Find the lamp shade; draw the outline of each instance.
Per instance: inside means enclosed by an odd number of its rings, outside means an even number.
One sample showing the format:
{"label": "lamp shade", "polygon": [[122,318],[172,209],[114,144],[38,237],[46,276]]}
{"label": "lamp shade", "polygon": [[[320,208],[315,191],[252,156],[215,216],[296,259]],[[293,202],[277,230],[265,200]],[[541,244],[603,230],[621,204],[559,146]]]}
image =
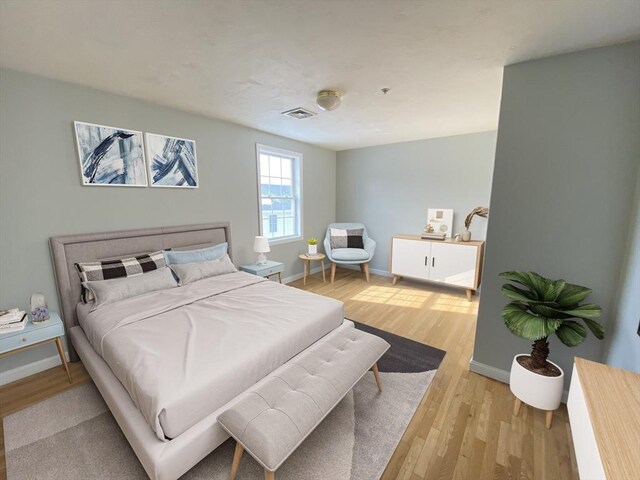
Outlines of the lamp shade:
{"label": "lamp shade", "polygon": [[256,236],[254,242],[254,252],[259,253],[263,253],[270,252],[270,248],[268,240],[269,239],[265,236]]}

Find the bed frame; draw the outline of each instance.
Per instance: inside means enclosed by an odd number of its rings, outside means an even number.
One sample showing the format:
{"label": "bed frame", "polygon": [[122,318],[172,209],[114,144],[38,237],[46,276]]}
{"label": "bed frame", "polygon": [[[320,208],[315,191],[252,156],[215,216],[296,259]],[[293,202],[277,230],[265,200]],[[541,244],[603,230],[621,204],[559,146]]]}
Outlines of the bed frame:
{"label": "bed frame", "polygon": [[229,255],[231,255],[231,231],[229,222],[205,224],[52,237],[50,242],[59,300],[66,329],[69,352],[72,362],[81,359],[83,363],[150,478],[160,480],[175,480],[185,473],[227,439],[229,435],[217,424],[217,416],[238,400],[233,400],[170,441],[160,441],[142,415],[135,406],[128,393],[105,362],[93,349],[78,323],[75,308],[80,299],[80,280],[74,266],[75,262],[106,260],[166,249],[191,249],[225,242],[229,242]]}

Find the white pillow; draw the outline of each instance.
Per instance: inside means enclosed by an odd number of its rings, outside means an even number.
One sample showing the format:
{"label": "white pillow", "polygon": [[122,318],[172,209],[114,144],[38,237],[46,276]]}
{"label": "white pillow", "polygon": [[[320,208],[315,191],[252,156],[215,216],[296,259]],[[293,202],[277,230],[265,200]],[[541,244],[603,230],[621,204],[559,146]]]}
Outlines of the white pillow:
{"label": "white pillow", "polygon": [[82,282],[82,285],[86,288],[93,294],[94,300],[91,310],[94,310],[104,305],[110,304],[118,301],[156,291],[176,287],[177,284],[169,268],[165,267],[146,273],[133,276],[113,279]]}
{"label": "white pillow", "polygon": [[202,279],[229,273],[237,272],[237,270],[231,261],[228,254],[223,257],[218,259],[203,262],[179,264],[173,264],[169,267],[178,278],[178,282],[181,286],[189,284]]}

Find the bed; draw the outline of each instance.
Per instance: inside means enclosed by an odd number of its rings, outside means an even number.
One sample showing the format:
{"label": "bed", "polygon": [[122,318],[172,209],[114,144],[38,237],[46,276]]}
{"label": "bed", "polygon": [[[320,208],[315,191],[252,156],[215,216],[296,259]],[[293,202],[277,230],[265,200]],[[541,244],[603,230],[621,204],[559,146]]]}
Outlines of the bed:
{"label": "bed", "polygon": [[165,249],[191,249],[228,242],[231,257],[230,224],[225,222],[208,224],[55,237],[50,241],[60,303],[67,334],[67,342],[72,362],[81,359],[150,478],[163,480],[177,479],[229,437],[217,422],[218,415],[241,398],[243,392],[260,384],[261,380],[330,332],[351,326],[344,318],[341,302],[298,290],[241,272],[204,279],[188,285],[124,300],[92,312],[78,306],[81,286],[74,264],[78,262],[113,259]]}

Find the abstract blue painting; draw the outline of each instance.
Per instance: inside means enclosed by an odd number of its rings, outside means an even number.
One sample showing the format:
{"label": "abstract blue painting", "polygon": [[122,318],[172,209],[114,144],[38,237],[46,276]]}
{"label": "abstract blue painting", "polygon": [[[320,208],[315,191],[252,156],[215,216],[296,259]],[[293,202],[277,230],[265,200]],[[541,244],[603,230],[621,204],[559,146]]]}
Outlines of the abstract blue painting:
{"label": "abstract blue painting", "polygon": [[142,132],[80,122],[74,122],[83,185],[114,186],[147,186]]}
{"label": "abstract blue painting", "polygon": [[150,183],[152,187],[165,187],[198,188],[196,150],[195,141],[174,137],[145,133]]}

